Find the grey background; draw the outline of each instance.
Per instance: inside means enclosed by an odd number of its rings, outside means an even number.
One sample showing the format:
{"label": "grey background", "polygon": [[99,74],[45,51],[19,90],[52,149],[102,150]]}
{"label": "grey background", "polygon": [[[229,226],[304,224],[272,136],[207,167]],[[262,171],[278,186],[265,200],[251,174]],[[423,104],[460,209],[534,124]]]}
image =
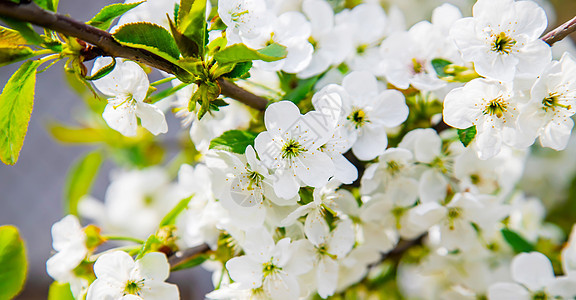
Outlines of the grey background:
{"label": "grey background", "polygon": [[[58,121],[73,124],[72,113],[84,108],[83,101],[70,90],[65,82],[61,62],[44,73],[38,75],[36,89],[35,103],[27,136],[17,164],[13,166],[0,165],[0,225],[13,224],[19,228],[27,245],[29,264],[29,275],[24,291],[17,299],[46,299],[49,285],[53,280],[45,272],[45,262],[50,257],[52,248],[50,230],[52,224],[62,218],[62,196],[66,173],[71,164],[91,147],[61,145],[52,139],[46,129],[46,124],[50,121]],[[178,283],[183,299],[200,299],[212,289],[208,273],[198,268],[174,273],[169,281]],[[99,1],[75,0],[60,0],[59,13],[68,14],[78,20],[88,20],[104,6],[122,1],[103,0]],[[108,164],[101,172],[93,189],[95,195],[102,199],[108,183],[108,171],[112,165]],[[19,64],[0,68],[0,87],[4,86],[10,77],[18,68]]]}

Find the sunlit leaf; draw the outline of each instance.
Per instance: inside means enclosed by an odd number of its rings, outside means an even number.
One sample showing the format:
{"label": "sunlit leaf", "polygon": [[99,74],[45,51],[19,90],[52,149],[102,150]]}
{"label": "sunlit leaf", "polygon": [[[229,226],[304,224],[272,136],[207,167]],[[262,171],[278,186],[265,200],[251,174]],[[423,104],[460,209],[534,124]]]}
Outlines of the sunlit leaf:
{"label": "sunlit leaf", "polygon": [[26,249],[23,241],[20,236],[18,229],[13,226],[8,225],[4,226],[0,226],[0,299],[13,299],[22,289],[25,282],[27,271]]}

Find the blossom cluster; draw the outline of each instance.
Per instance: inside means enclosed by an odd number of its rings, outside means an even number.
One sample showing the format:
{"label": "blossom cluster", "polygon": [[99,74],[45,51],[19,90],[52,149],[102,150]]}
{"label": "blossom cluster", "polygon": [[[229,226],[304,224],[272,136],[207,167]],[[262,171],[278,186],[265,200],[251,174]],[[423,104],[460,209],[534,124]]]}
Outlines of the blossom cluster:
{"label": "blossom cluster", "polygon": [[[572,116],[576,111],[576,60],[568,53],[553,61],[551,47],[539,38],[548,26],[545,11],[532,1],[477,0],[471,17],[464,17],[455,5],[445,4],[434,9],[431,21],[422,21],[407,28],[400,10],[391,7],[387,14],[381,5],[371,2],[337,10],[330,1],[219,0],[215,11],[226,29],[209,31],[209,38],[225,37],[229,45],[240,43],[256,50],[276,42],[286,48],[286,58],[274,62],[254,61],[249,78],[240,79],[237,84],[273,99],[261,117],[233,100],[199,120],[187,105],[197,87],[191,83],[156,105],[145,101],[150,86],[146,72],[136,63],[116,58],[114,70],[93,84],[109,101],[101,116],[110,127],[126,136],[136,136],[140,125],[155,135],[168,131],[165,114],[171,109],[187,128],[195,149],[194,159],[176,160],[177,176],[166,166],[115,170],[103,202],[86,195],[78,207],[81,216],[91,219],[106,233],[143,240],[136,262],[122,250],[93,254],[107,236],[83,228],[75,217],[68,216],[53,226],[54,249],[59,252],[47,262],[48,273],[58,282],[69,282],[75,297],[91,299],[178,299],[177,287],[164,282],[170,272],[167,258],[179,249],[208,246],[204,267],[212,271],[215,290],[205,296],[210,299],[307,299],[317,295],[324,299],[363,286],[373,274],[392,267],[398,290],[410,299],[570,299],[576,297],[576,238],[571,238],[561,255],[564,275],[555,277],[548,258],[534,248],[519,252],[518,240],[530,247],[544,240],[557,245],[564,240],[559,228],[545,221],[546,211],[541,201],[518,190],[529,149],[538,137],[542,146],[558,150],[566,149],[573,125]],[[141,20],[171,27],[160,15],[173,10],[175,1],[149,0],[122,16],[119,25]],[[297,101],[281,91],[286,76],[297,82],[314,81],[310,91]],[[245,144],[239,151],[214,147],[214,140],[224,141],[231,129],[244,134]],[[171,225],[163,223],[184,198],[188,203]],[[101,57],[95,62],[93,74],[113,60]],[[406,245],[413,246],[401,260],[393,256]],[[456,129],[441,130],[442,122]],[[80,271],[93,264],[93,271]]]}

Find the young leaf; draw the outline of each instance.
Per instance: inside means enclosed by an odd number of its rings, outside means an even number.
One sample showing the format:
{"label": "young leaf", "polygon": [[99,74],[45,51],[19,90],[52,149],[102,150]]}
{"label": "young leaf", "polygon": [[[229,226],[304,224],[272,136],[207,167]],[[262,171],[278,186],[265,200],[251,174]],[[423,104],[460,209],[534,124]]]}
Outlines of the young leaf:
{"label": "young leaf", "polygon": [[7,164],[12,165],[17,162],[27,131],[33,107],[35,85],[36,79],[36,68],[40,65],[40,61],[26,61],[11,77],[0,95],[0,160]]}
{"label": "young leaf", "polygon": [[191,196],[183,199],[166,215],[164,217],[160,223],[159,227],[161,227],[175,224],[176,218],[187,208],[188,204],[193,197],[193,195]]}
{"label": "young leaf", "polygon": [[13,299],[22,289],[26,280],[27,267],[26,252],[24,243],[20,236],[18,229],[13,226],[8,225],[0,227],[0,299]]}
{"label": "young leaf", "polygon": [[0,48],[18,48],[22,47],[27,44],[27,40],[17,31],[4,27],[0,26]]}
{"label": "young leaf", "polygon": [[431,63],[434,69],[439,77],[443,77],[450,76],[450,74],[447,74],[445,71],[445,67],[452,64],[452,62],[440,58],[436,58],[431,61]]}
{"label": "young leaf", "polygon": [[214,58],[221,64],[245,62],[255,60],[262,60],[268,62],[276,61],[285,58],[287,53],[286,47],[275,43],[259,50],[250,49],[245,44],[235,44],[225,48],[214,55]]}
{"label": "young leaf", "polygon": [[535,250],[534,246],[523,238],[523,237],[514,231],[511,230],[507,228],[503,228],[501,232],[504,238],[516,253],[526,252],[530,252]]}
{"label": "young leaf", "polygon": [[74,297],[71,291],[69,283],[60,283],[55,281],[50,285],[48,295],[48,300],[74,300]]}
{"label": "young leaf", "polygon": [[136,259],[137,260],[141,258],[153,249],[151,248],[157,244],[161,243],[161,242],[155,234],[149,236],[145,243],[142,247],[137,256]]}
{"label": "young leaf", "polygon": [[90,76],[86,76],[85,79],[89,81],[97,80],[100,79],[108,74],[114,70],[116,63],[116,59],[112,59],[111,63],[105,66],[100,69],[94,74]]}
{"label": "young leaf", "polygon": [[460,140],[465,147],[469,147],[468,146],[472,141],[477,133],[476,126],[471,126],[471,127],[464,129],[458,129],[458,135]]}
{"label": "young leaf", "polygon": [[301,80],[298,81],[296,88],[291,89],[284,97],[284,98],[289,100],[296,104],[297,104],[301,101],[306,98],[309,93],[313,93],[313,88],[317,81],[319,80],[320,76],[315,76],[310,78]]}
{"label": "young leaf", "polygon": [[195,56],[202,58],[204,57],[204,49],[208,42],[206,14],[206,1],[200,0],[181,0],[178,13],[177,26],[178,31],[190,41],[193,45],[189,52],[193,52],[194,48],[197,49]]}
{"label": "young leaf", "polygon": [[19,32],[26,40],[28,44],[39,45],[43,43],[44,39],[32,28],[31,24],[13,19],[8,17],[0,17],[5,23],[13,29]]}
{"label": "young leaf", "polygon": [[248,131],[236,130],[231,130],[226,132],[225,132],[220,136],[212,140],[210,143],[209,149],[214,149],[227,151],[240,154],[244,153],[247,146],[254,145],[254,141],[257,135],[256,133]]}
{"label": "young leaf", "polygon": [[42,8],[56,13],[58,5],[59,4],[59,0],[34,0],[35,3]]}
{"label": "young leaf", "polygon": [[65,214],[69,214],[78,215],[78,205],[79,201],[82,197],[90,192],[93,183],[97,175],[103,160],[101,153],[99,151],[95,151],[88,154],[75,163],[69,170],[64,191]]}
{"label": "young leaf", "polygon": [[150,23],[141,22],[139,23],[131,23],[121,26],[113,35],[115,40],[124,45],[147,50],[164,58],[172,62],[178,59],[180,55],[178,48],[171,34],[164,28],[158,25]]}
{"label": "young leaf", "polygon": [[222,75],[223,77],[232,78],[247,78],[248,73],[250,70],[253,64],[251,61],[247,61],[249,62],[241,62],[234,65],[233,69],[229,72]]}
{"label": "young leaf", "polygon": [[99,11],[92,19],[87,22],[87,24],[103,30],[107,30],[115,19],[146,1],[140,1],[142,2],[128,3],[118,3],[106,6]]}
{"label": "young leaf", "polygon": [[[0,47],[0,67],[20,61],[28,59],[35,56],[35,52],[31,50],[31,49],[27,47],[11,48],[4,48]],[[2,39],[0,36],[0,40]]]}

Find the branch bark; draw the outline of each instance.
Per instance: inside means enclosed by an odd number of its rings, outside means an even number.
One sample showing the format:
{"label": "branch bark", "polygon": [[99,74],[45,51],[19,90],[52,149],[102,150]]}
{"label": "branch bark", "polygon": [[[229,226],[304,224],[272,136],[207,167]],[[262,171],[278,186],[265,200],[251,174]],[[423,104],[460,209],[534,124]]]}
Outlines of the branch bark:
{"label": "branch bark", "polygon": [[211,250],[207,244],[202,244],[202,245],[190,248],[185,249],[177,252],[171,256],[170,256],[168,260],[170,265],[172,269],[181,265],[197,257],[202,254],[209,252]]}
{"label": "branch bark", "polygon": [[552,30],[548,33],[543,36],[542,39],[544,41],[551,46],[555,43],[565,38],[570,34],[576,31],[576,17],[574,17],[574,18],[568,21],[556,28]]}
{"label": "branch bark", "polygon": [[[173,74],[182,69],[159,56],[145,50],[124,46],[115,41],[111,34],[107,32],[68,17],[45,10],[41,8],[33,2],[20,4],[15,3],[8,0],[0,0],[0,16],[8,17],[20,21],[26,22],[58,32],[64,35],[74,37],[84,41],[97,47],[91,50],[97,55],[119,57],[125,58],[136,61],[169,73]],[[223,95],[230,97],[258,110],[264,110],[269,102],[266,99],[251,93],[239,87],[230,81],[220,78],[219,82],[221,89]],[[89,58],[91,54],[86,54]]]}

